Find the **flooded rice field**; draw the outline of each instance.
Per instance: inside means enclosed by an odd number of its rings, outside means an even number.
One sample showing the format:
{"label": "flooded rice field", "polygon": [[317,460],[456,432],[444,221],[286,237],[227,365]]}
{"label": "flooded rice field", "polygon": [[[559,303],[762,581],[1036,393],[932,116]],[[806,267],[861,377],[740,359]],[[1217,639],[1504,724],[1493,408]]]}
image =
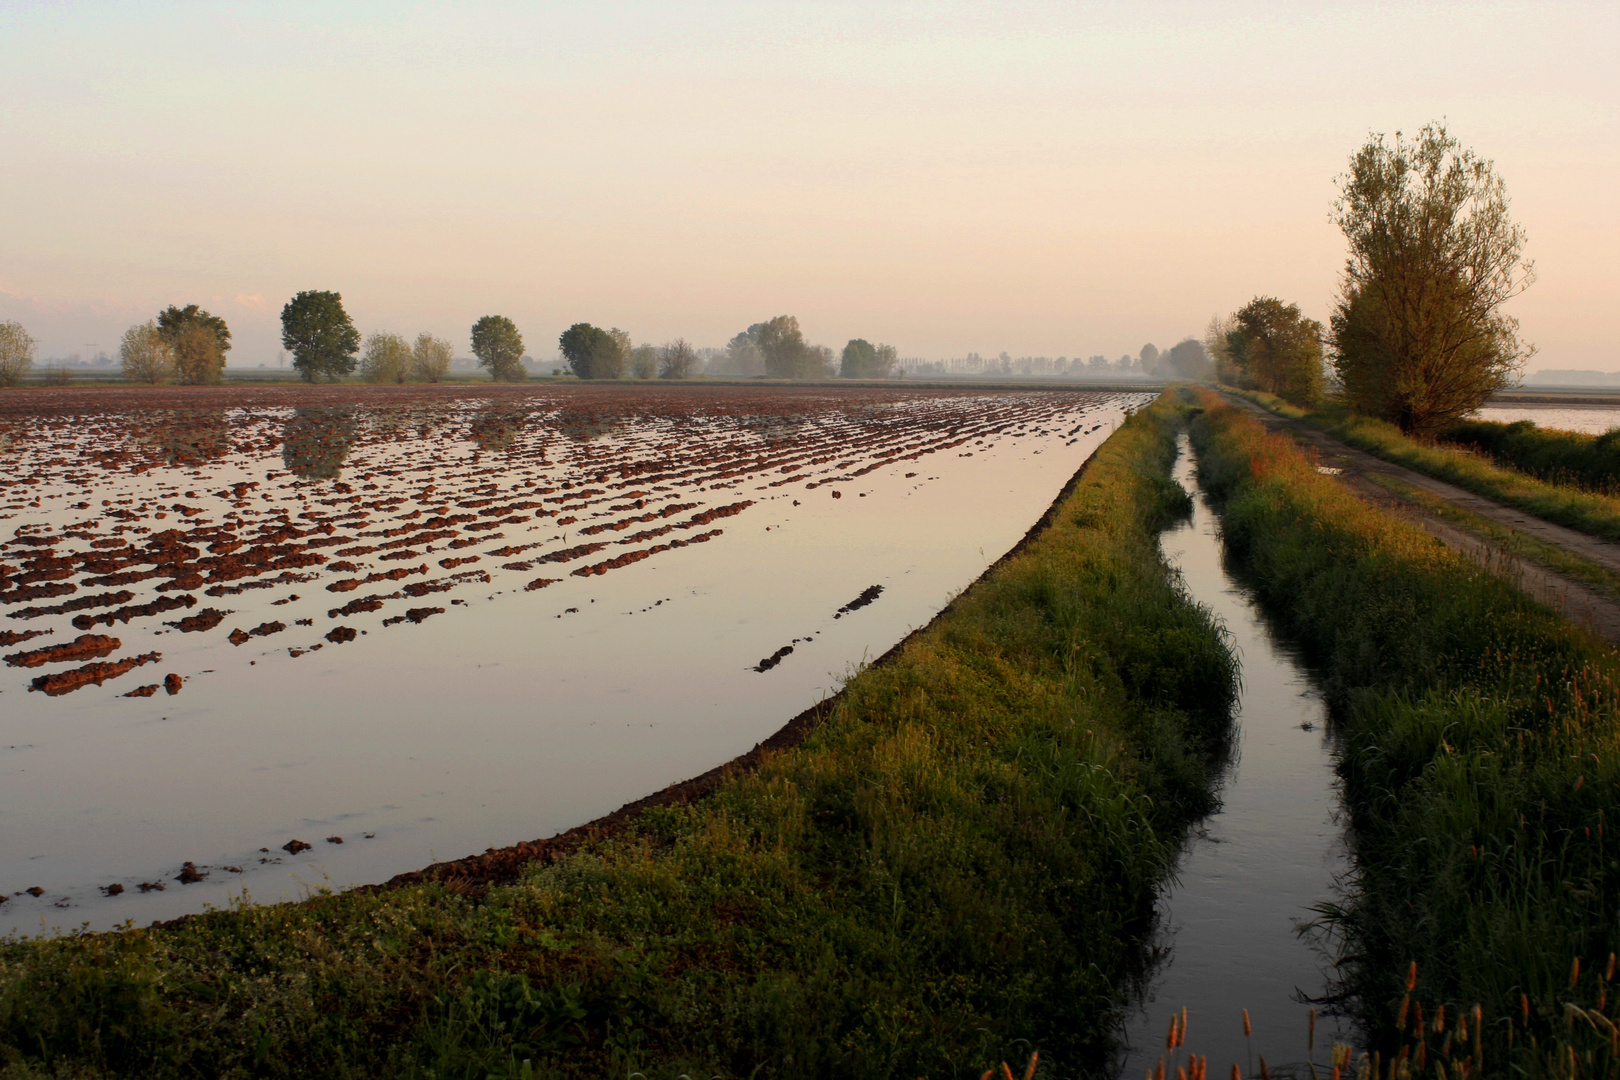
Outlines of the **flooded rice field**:
{"label": "flooded rice field", "polygon": [[0,405],[0,895],[0,932],[27,933],[172,917],[245,894],[262,903],[389,877],[430,863],[556,833],[743,753],[922,623],[1016,542],[1123,415],[1151,395],[1077,391],[985,392],[663,387],[364,390],[287,388],[28,393]]}
{"label": "flooded rice field", "polygon": [[1478,409],[1477,418],[1500,423],[1510,423],[1529,419],[1540,428],[1567,430],[1597,435],[1620,426],[1620,409],[1610,406],[1533,405],[1529,406],[1491,406]]}

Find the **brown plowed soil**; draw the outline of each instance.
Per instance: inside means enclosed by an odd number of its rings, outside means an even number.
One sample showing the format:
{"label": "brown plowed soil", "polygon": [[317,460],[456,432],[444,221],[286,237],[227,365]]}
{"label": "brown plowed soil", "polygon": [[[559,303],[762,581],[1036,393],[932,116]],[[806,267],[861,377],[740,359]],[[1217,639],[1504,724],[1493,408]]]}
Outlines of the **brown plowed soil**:
{"label": "brown plowed soil", "polygon": [[121,647],[122,643],[118,638],[100,635],[84,634],[73,641],[11,654],[4,658],[8,665],[18,667],[37,667],[48,663],[67,662],[105,656]]}

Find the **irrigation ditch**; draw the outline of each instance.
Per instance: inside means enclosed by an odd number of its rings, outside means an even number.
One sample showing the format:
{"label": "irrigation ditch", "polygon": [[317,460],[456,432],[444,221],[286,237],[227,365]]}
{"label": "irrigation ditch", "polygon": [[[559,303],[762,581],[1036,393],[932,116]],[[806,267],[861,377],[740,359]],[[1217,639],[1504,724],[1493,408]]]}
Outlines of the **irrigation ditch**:
{"label": "irrigation ditch", "polygon": [[1194,499],[1190,517],[1160,535],[1160,549],[1193,600],[1219,617],[1241,666],[1242,688],[1217,811],[1195,825],[1178,860],[1174,878],[1160,896],[1153,951],[1157,967],[1126,1019],[1119,1075],[1127,1080],[1154,1075],[1162,1063],[1177,1064],[1167,1033],[1213,1065],[1220,1076],[1235,1065],[1246,1075],[1307,1076],[1313,1067],[1330,1074],[1332,1044],[1358,1042],[1349,1021],[1312,1010],[1331,992],[1332,967],[1313,938],[1301,932],[1323,900],[1337,895],[1348,868],[1337,771],[1338,749],[1326,702],[1299,650],[1279,633],[1223,549],[1217,512],[1198,480],[1196,460],[1186,434],[1182,434],[1174,477]]}
{"label": "irrigation ditch", "polygon": [[1333,936],[1339,1001],[1354,1014],[1362,1033],[1354,1070],[1361,1076],[1620,1076],[1620,1009],[1611,991],[1620,943],[1620,862],[1608,846],[1604,828],[1620,792],[1614,733],[1620,724],[1620,660],[1612,645],[1532,597],[1507,576],[1441,544],[1415,524],[1370,505],[1329,475],[1309,452],[1205,392],[1196,392],[1205,409],[1191,424],[1202,484],[1219,507],[1223,537],[1244,582],[1305,656],[1334,712],[1349,838],[1355,862],[1351,887],[1318,905],[1317,924]]}

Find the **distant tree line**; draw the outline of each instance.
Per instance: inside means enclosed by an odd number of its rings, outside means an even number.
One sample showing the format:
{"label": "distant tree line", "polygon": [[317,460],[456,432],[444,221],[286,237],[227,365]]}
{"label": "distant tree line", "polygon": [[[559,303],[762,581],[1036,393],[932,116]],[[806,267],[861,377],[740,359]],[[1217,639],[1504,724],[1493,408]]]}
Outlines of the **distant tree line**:
{"label": "distant tree line", "polygon": [[1137,378],[1143,376],[1158,378],[1202,378],[1211,370],[1210,360],[1201,342],[1189,337],[1162,352],[1152,343],[1145,344],[1136,354],[1124,354],[1114,360],[1103,354],[1094,354],[1088,357],[1013,357],[1005,351],[992,358],[969,352],[966,357],[937,361],[904,359],[897,365],[905,374],[923,376],[951,376],[974,375],[1027,378],[1092,379]]}
{"label": "distant tree line", "polygon": [[[747,326],[720,349],[697,349],[684,339],[636,345],[626,331],[576,322],[561,334],[557,345],[564,364],[555,371],[590,380],[691,378],[698,375],[805,380],[844,379],[886,379],[905,374],[978,374],[1028,377],[1107,378],[1117,374],[1200,379],[1212,366],[1203,344],[1189,337],[1163,352],[1151,343],[1114,361],[1097,354],[1085,360],[969,356],[958,361],[901,361],[894,346],[853,337],[836,356],[831,348],[808,342],[796,316],[783,315]],[[282,345],[293,354],[293,368],[308,382],[335,381],[353,376],[374,384],[436,383],[448,378],[455,357],[452,343],[423,331],[414,340],[383,329],[361,337],[337,292],[312,290],[297,293],[281,311]],[[194,305],[170,308],[126,332],[120,351],[125,378],[139,382],[200,384],[220,381],[232,337],[224,320]],[[489,314],[472,325],[469,341],[478,364],[496,381],[522,381],[528,377],[523,335],[510,317]],[[0,324],[0,386],[21,379],[33,364],[34,344],[20,324]]]}

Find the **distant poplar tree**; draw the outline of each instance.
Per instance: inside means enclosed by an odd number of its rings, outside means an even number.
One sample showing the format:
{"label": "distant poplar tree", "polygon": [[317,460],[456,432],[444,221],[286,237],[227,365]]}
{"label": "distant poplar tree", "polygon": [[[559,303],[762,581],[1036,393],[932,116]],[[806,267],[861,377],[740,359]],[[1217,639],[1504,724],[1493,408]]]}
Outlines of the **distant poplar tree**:
{"label": "distant poplar tree", "polygon": [[1429,123],[1411,141],[1375,135],[1353,156],[1349,173],[1340,177],[1335,219],[1350,243],[1339,298],[1330,317],[1333,364],[1346,396],[1356,408],[1394,422],[1406,432],[1428,437],[1483,404],[1494,392],[1512,385],[1534,349],[1518,341],[1519,322],[1499,309],[1534,282],[1534,265],[1523,258],[1526,232],[1509,217],[1507,192],[1492,163],[1461,147],[1442,123]]}

